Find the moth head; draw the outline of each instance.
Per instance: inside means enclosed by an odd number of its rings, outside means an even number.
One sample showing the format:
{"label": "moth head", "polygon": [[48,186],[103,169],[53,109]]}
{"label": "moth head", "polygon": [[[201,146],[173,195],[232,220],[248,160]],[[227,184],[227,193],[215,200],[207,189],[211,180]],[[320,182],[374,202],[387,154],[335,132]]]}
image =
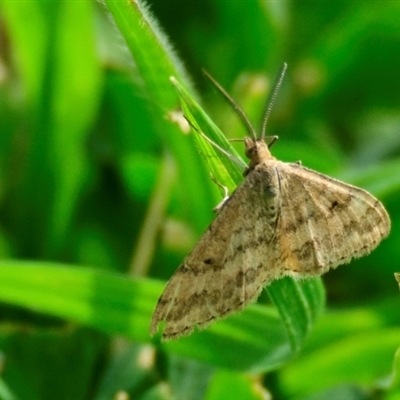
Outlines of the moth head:
{"label": "moth head", "polygon": [[[209,74],[203,70],[206,75],[227,101],[231,104],[238,115],[241,119],[251,136],[244,139],[245,147],[245,156],[250,159],[249,165],[244,172],[245,176],[259,164],[269,160],[274,159],[269,151],[269,147],[275,142],[277,138],[276,136],[266,137],[266,125],[276,97],[280,87],[288,65],[284,63],[271,91],[266,106],[261,125],[261,131],[259,137],[250,122],[246,115],[240,107],[217,81]],[[268,144],[264,141],[269,140]]]}
{"label": "moth head", "polygon": [[[257,139],[255,140],[251,138],[246,137],[244,140],[245,146],[245,153],[246,157],[250,160],[248,167],[245,173],[246,174],[251,170],[255,168],[255,166],[261,163],[275,158],[272,156],[268,146],[263,139]],[[274,141],[277,139],[274,137]]]}

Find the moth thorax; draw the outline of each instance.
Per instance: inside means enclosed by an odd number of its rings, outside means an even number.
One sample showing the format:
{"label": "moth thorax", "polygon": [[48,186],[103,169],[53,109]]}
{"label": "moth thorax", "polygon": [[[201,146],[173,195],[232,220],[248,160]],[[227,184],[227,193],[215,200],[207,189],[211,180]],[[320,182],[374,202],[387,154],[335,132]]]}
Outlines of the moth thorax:
{"label": "moth thorax", "polygon": [[261,163],[265,161],[273,159],[273,158],[266,143],[262,139],[258,139],[255,141],[249,138],[245,138],[245,153],[246,157],[250,159],[249,168],[250,169],[254,168],[256,165]]}

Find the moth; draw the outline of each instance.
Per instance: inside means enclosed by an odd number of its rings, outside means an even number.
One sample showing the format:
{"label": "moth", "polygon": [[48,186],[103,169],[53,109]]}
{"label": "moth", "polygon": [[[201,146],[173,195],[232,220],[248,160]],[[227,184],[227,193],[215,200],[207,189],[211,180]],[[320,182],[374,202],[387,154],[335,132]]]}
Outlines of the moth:
{"label": "moth", "polygon": [[162,340],[171,340],[190,334],[194,328],[203,329],[216,320],[243,309],[248,304],[256,300],[263,288],[274,280],[287,276],[303,278],[320,276],[329,270],[372,251],[390,232],[390,219],[383,205],[373,196],[366,191],[306,168],[299,163],[287,163],[279,161],[271,155],[270,148],[277,138],[265,136],[266,124],[286,69],[285,63],[270,96],[263,120],[261,133],[258,137],[245,114],[224,89],[210,76],[211,81],[236,110],[248,129],[250,136],[244,139],[245,155],[250,160],[244,172],[244,180],[220,207],[217,216],[168,282],[156,306],[151,323],[151,335],[156,334],[160,321],[165,321]]}

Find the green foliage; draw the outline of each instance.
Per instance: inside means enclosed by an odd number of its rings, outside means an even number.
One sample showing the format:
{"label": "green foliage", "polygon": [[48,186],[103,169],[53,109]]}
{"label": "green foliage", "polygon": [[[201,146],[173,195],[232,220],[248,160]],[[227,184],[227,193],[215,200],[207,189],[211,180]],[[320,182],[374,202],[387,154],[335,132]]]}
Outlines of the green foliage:
{"label": "green foliage", "polygon": [[[400,80],[396,78],[400,56],[400,6],[396,3],[325,2],[185,1],[153,2],[151,11],[142,2],[106,0],[102,5],[92,2],[44,2],[37,0],[26,2],[0,2],[0,311],[0,399],[111,399],[124,390],[134,399],[263,399],[270,393],[276,399],[400,399],[399,372],[400,331],[399,292],[393,273],[399,269],[399,190],[400,186],[399,127]],[[241,169],[192,129],[189,134],[175,121],[186,122],[176,113],[181,107],[191,123],[224,149],[240,158],[242,143],[233,147],[226,139],[243,137],[244,131],[237,117],[200,73],[204,66],[243,106],[256,127],[272,82],[283,60],[290,67],[268,125],[267,134],[281,136],[272,149],[274,156],[285,161],[296,161],[369,190],[386,204],[393,223],[391,236],[369,256],[331,272],[322,279],[295,281],[288,278],[272,283],[257,302],[240,313],[175,342],[161,343],[158,335],[151,340],[148,331],[152,312],[165,283],[213,217],[211,210],[222,198],[210,175],[232,190],[241,182]]]}

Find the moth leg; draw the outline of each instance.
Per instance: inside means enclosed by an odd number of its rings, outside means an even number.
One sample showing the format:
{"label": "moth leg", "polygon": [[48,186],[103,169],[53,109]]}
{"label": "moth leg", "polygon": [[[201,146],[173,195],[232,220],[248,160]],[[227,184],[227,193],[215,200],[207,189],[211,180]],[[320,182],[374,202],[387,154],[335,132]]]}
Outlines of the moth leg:
{"label": "moth leg", "polygon": [[265,138],[265,139],[269,139],[269,143],[267,144],[268,148],[272,147],[273,144],[278,140],[278,136],[274,135],[276,136],[270,136]]}
{"label": "moth leg", "polygon": [[216,180],[213,176],[211,176],[211,180],[220,188],[223,190],[224,194],[224,196],[220,203],[219,203],[213,208],[213,212],[218,213],[228,199],[229,199],[228,188],[217,181]]}

